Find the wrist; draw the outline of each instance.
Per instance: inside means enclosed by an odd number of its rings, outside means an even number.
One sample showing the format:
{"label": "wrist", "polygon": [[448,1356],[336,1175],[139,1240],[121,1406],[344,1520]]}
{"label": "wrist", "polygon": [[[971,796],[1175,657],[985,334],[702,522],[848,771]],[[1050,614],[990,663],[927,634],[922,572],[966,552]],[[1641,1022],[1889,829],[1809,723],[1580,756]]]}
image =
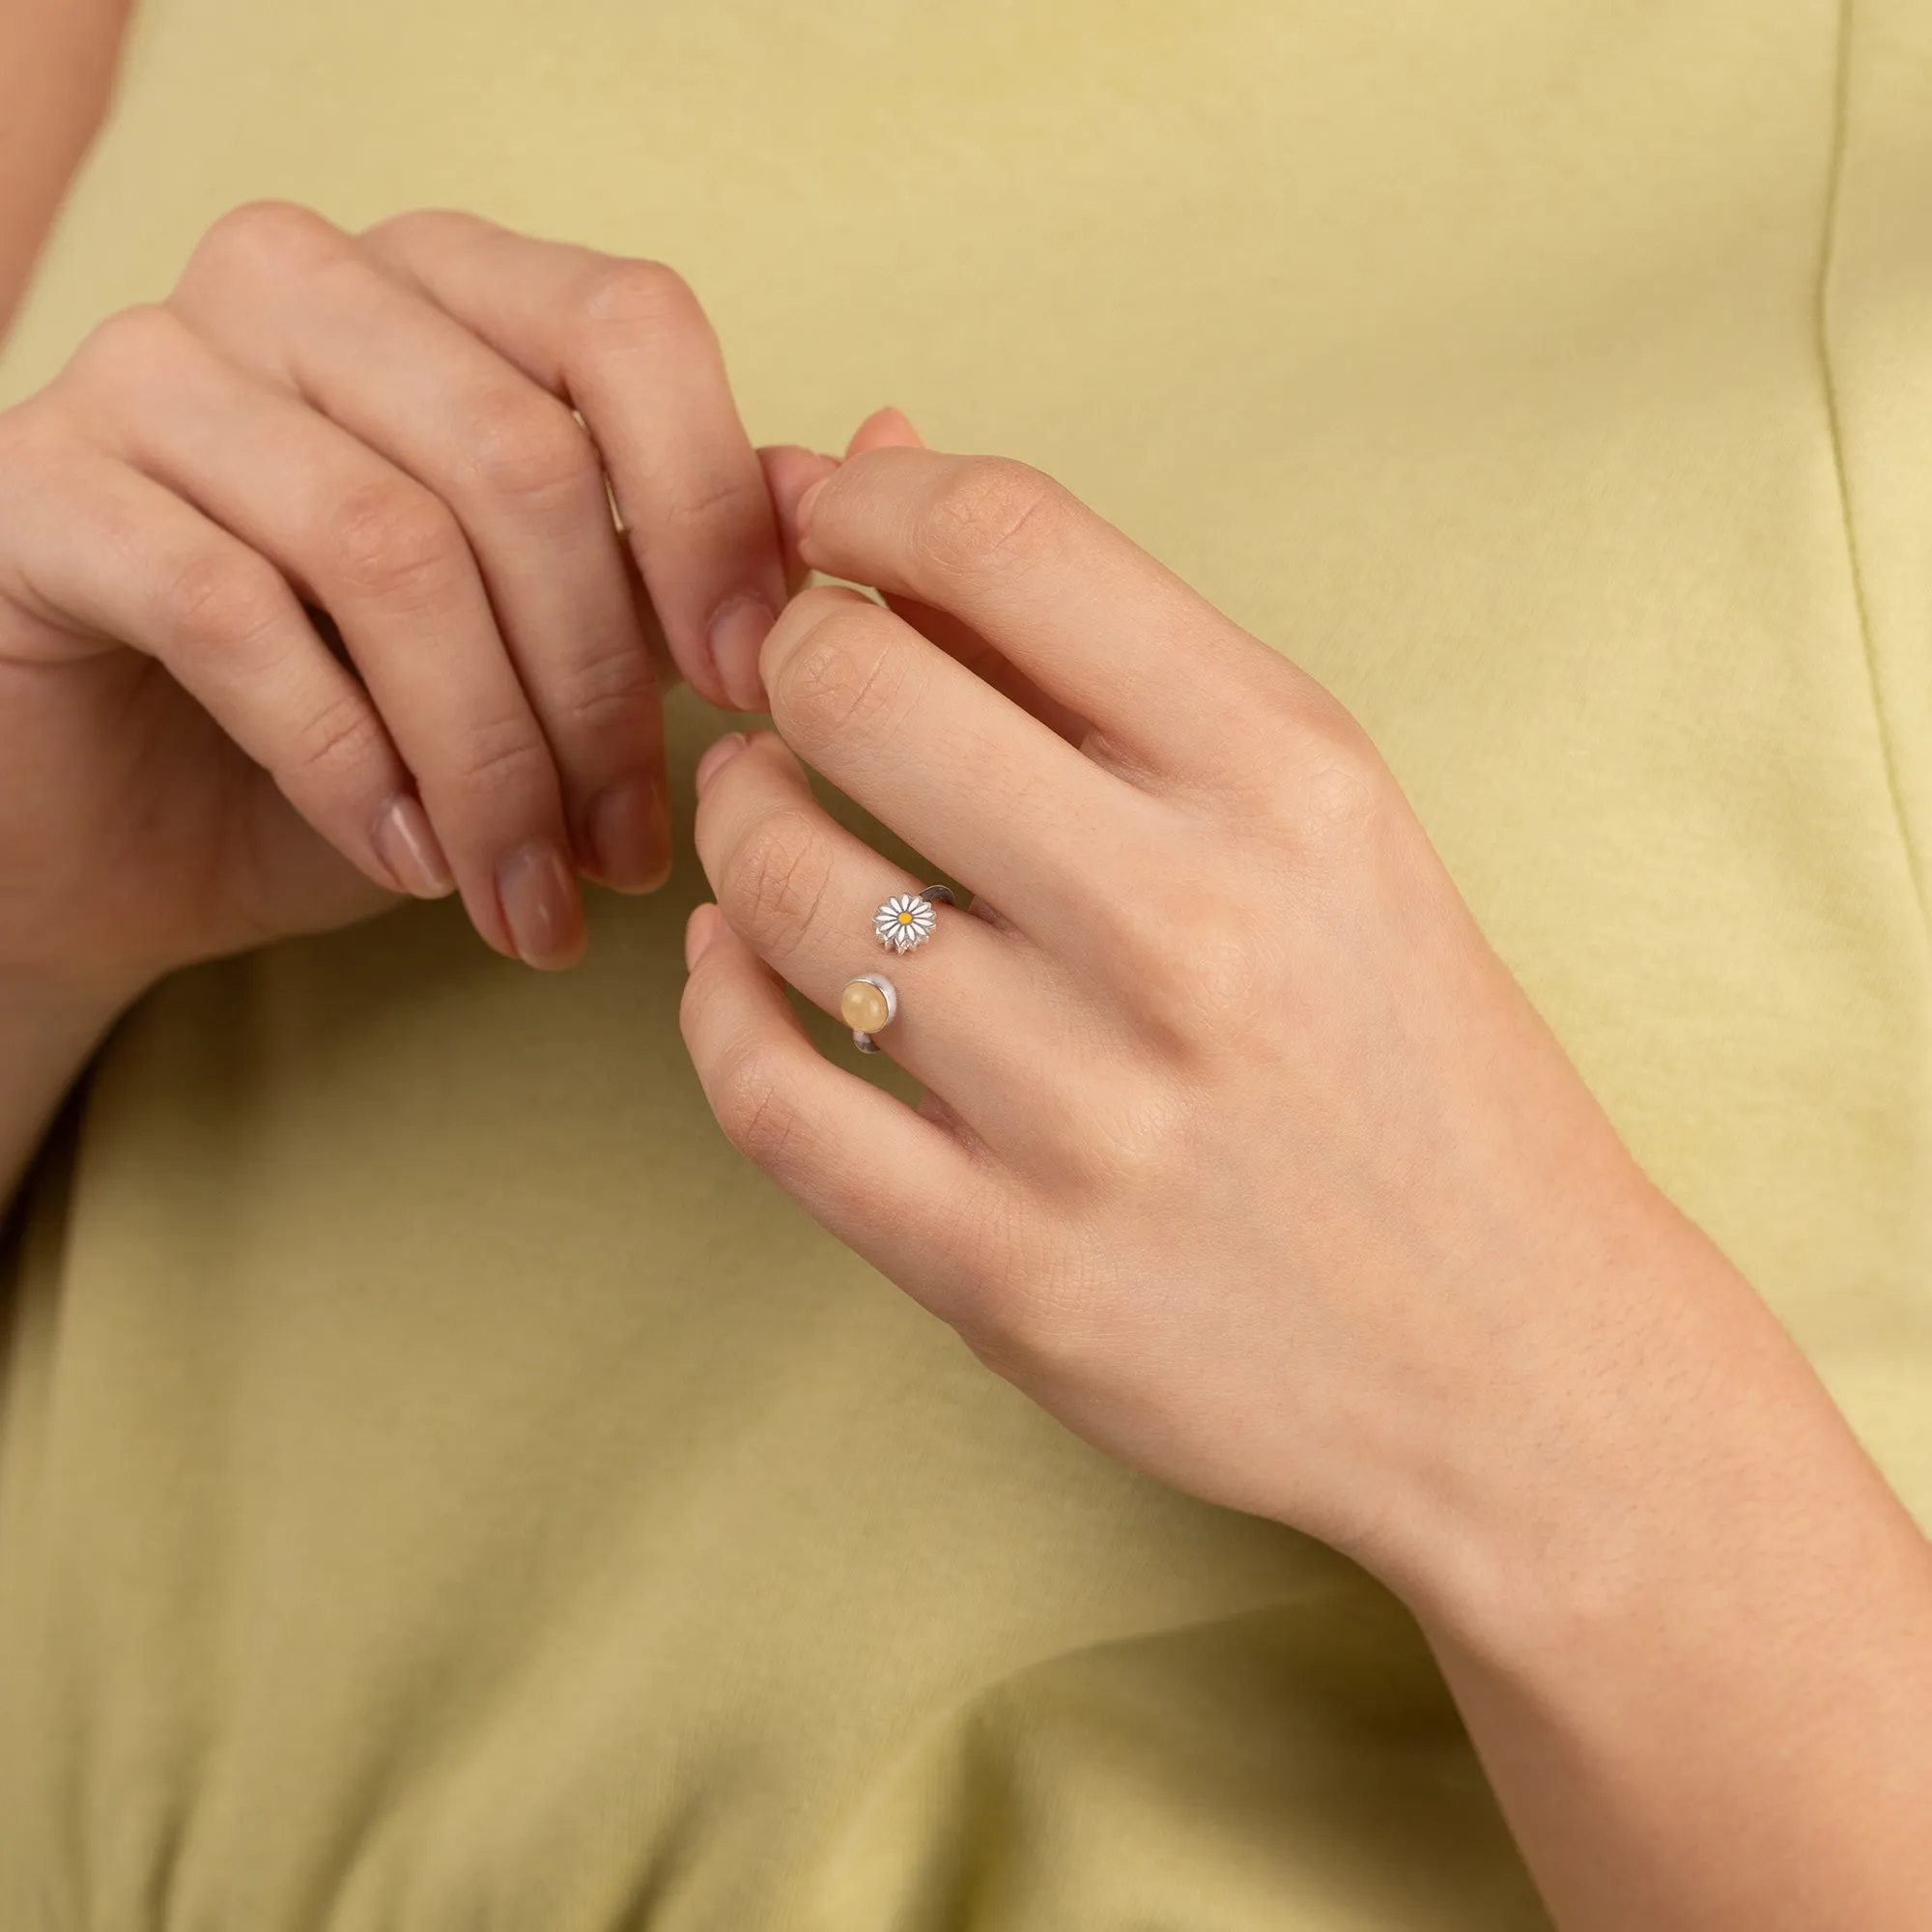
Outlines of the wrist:
{"label": "wrist", "polygon": [[1764,1302],[1706,1236],[1659,1195],[1630,1218],[1588,1281],[1539,1296],[1551,1325],[1510,1339],[1516,1362],[1468,1404],[1453,1440],[1416,1445],[1420,1474],[1361,1559],[1403,1596],[1434,1636],[1502,1663],[1569,1655],[1587,1630],[1631,1618],[1681,1587],[1728,1540],[1781,1536],[1795,1493],[1821,1484],[1879,1492],[1897,1507],[1807,1362]]}
{"label": "wrist", "polygon": [[1601,1396],[1544,1412],[1516,1442],[1521,1472],[1408,1550],[1394,1582],[1418,1616],[1510,1824],[1559,1923],[1670,1927],[1916,1923],[1932,1867],[1921,1824],[1932,1789],[1932,1548],[1770,1310],[1694,1230],[1660,1250],[1673,1294],[1641,1376],[1606,1378]]}

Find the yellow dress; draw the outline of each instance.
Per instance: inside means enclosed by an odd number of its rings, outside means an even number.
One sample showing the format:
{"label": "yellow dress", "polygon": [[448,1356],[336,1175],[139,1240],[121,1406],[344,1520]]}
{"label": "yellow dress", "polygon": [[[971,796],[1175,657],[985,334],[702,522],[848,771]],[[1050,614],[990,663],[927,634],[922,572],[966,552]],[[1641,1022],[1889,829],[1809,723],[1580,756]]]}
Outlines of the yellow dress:
{"label": "yellow dress", "polygon": [[[150,0],[113,123],[67,212],[0,377],[6,401],[45,381],[96,319],[168,288],[204,226],[240,200],[293,196],[349,226],[431,204],[676,264],[715,316],[753,437],[832,448],[876,404],[901,405],[938,445],[1011,452],[1044,466],[1339,694],[1380,743],[1477,913],[1645,1165],[1770,1297],[1922,1522],[1932,1511],[1932,23],[1905,0],[1699,0],[1294,6],[1272,0],[846,0],[643,5],[606,0]],[[547,978],[490,955],[448,902],[176,976],[128,1016],[37,1174],[12,1260],[0,1384],[0,1925],[8,1932],[1503,1932],[1546,1923],[1415,1627],[1385,1592],[1302,1536],[1171,1493],[1073,1440],[780,1195],[713,1125],[676,1033],[682,916],[706,890],[689,845],[690,766],[723,721],[682,690],[671,708],[678,869],[656,898],[595,897],[587,963]],[[825,1018],[825,1050],[911,1094]]]}

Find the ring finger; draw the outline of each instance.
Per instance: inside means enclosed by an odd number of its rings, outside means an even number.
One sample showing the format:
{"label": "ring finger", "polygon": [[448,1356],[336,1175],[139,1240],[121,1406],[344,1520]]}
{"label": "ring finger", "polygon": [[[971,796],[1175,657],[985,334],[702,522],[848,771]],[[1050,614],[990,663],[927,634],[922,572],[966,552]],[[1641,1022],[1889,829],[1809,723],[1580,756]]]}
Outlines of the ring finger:
{"label": "ring finger", "polygon": [[838,1014],[844,986],[863,974],[889,977],[900,997],[897,1016],[878,1036],[878,1044],[988,1143],[1009,1145],[1014,1125],[1043,1123],[1053,1111],[1049,1094],[1024,1111],[1010,1106],[1015,1067],[1026,1067],[1030,1084],[1064,1060],[1070,1002],[1049,959],[1021,935],[965,912],[940,907],[938,927],[927,941],[902,955],[881,949],[871,929],[872,913],[889,897],[917,892],[922,883],[839,825],[812,796],[805,771],[775,732],[720,739],[699,761],[696,850],[725,920],[772,968],[820,1009]]}

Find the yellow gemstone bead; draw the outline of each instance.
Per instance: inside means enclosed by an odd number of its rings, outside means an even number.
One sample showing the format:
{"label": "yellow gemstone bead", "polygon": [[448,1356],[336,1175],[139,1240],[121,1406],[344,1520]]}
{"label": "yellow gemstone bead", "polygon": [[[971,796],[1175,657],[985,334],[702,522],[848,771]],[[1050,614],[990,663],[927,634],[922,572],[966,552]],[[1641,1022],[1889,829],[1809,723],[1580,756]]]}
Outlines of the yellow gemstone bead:
{"label": "yellow gemstone bead", "polygon": [[843,988],[840,1000],[840,1013],[846,1024],[856,1031],[876,1032],[888,1022],[888,1008],[886,996],[878,987],[863,980],[855,980]]}

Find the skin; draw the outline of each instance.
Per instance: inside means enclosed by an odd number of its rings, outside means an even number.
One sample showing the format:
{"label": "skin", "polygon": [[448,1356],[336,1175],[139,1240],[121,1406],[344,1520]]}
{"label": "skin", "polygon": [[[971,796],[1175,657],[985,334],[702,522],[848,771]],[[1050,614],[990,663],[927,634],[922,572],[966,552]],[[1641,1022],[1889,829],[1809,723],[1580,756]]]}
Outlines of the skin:
{"label": "skin", "polygon": [[[114,322],[0,433],[0,1186],[11,1186],[59,1095],[120,1009],[175,966],[455,887],[490,945],[557,966],[581,949],[578,875],[645,890],[662,871],[658,690],[682,673],[714,701],[771,707],[779,730],[722,738],[699,766],[698,847],[720,900],[693,914],[681,1025],[724,1130],[811,1213],[958,1330],[980,1356],[1102,1447],[1187,1490],[1325,1536],[1402,1593],[1428,1633],[1525,1854],[1563,1928],[1905,1928],[1932,1885],[1932,1553],[1761,1300],[1641,1174],[1463,907],[1376,751],[1335,700],[1033,470],[930,453],[892,412],[863,426],[842,468],[800,450],[748,451],[696,304],[669,273],[431,214],[350,238],[299,210],[262,208],[221,223],[167,303]],[[0,19],[0,135],[14,226],[0,228],[0,319],[104,99],[119,7],[16,0]],[[815,1055],[781,991],[785,980],[830,1009],[854,968],[852,920],[915,881],[848,836],[810,800],[807,758],[974,893],[895,973],[905,1008],[879,1039],[926,1088],[916,1111]],[[739,595],[795,588],[807,562],[886,595],[810,590],[720,670],[706,619]],[[542,921],[514,918],[502,867],[533,847],[561,854]],[[628,781],[652,810],[617,813],[610,845],[595,802]],[[625,509],[621,542],[591,484],[603,469]],[[441,681],[426,693],[408,660],[428,637]],[[422,810],[395,845],[397,801]]]}
{"label": "skin", "polygon": [[[98,328],[52,385],[0,418],[0,649],[7,737],[22,756],[0,790],[0,835],[19,869],[4,949],[12,966],[55,970],[79,955],[138,975],[371,911],[398,891],[438,897],[455,888],[489,944],[538,967],[569,965],[584,944],[578,872],[634,891],[660,884],[669,865],[660,696],[668,655],[715,701],[726,702],[717,640],[741,648],[767,629],[787,589],[763,468],[740,427],[709,325],[672,270],[521,237],[467,214],[409,214],[353,238],[300,208],[265,203],[217,222],[167,301],[121,313]],[[343,641],[338,656],[303,606],[325,610]],[[630,541],[606,508],[606,465]],[[26,813],[54,829],[29,839]],[[758,694],[728,656],[742,696]]]}
{"label": "skin", "polygon": [[[1188,1492],[1312,1532],[1356,1559],[1406,1600],[1433,1643],[1522,1849],[1564,1932],[1920,1926],[1932,1873],[1932,1550],[1762,1300],[1644,1175],[1474,922],[1377,751],[1338,702],[1042,475],[1013,462],[935,454],[888,415],[799,507],[801,555],[825,573],[880,587],[892,609],[833,586],[798,596],[764,644],[775,730],[721,738],[699,764],[696,843],[718,898],[691,916],[682,1029],[726,1135],[815,1218],[960,1334],[981,1359],[1099,1447]],[[815,1052],[781,985],[835,1012],[874,906],[922,884],[842,829],[811,797],[808,762],[975,895],[914,952],[887,960],[902,1009],[877,1039],[926,1090],[916,1110]]]}
{"label": "skin", "polygon": [[[772,503],[833,467],[800,448],[753,450],[740,423],[713,331],[689,288],[666,266],[520,236],[465,213],[423,211],[351,236],[301,207],[270,203],[239,208],[210,229],[168,298],[103,322],[50,385],[0,416],[0,1190],[11,1191],[65,1086],[115,1017],[167,972],[287,935],[340,927],[413,896],[459,894],[476,930],[497,952],[543,969],[569,966],[585,946],[581,877],[632,893],[655,889],[670,867],[661,697],[679,676],[720,706],[759,707],[755,651],[802,569],[783,547]],[[103,107],[121,10],[15,3],[0,19],[22,119],[1,122],[19,198],[0,267],[17,288],[44,222]],[[36,61],[55,86],[22,87]]]}
{"label": "skin", "polygon": [[70,181],[104,113],[130,0],[0,0],[0,342],[24,289],[38,249]]}

